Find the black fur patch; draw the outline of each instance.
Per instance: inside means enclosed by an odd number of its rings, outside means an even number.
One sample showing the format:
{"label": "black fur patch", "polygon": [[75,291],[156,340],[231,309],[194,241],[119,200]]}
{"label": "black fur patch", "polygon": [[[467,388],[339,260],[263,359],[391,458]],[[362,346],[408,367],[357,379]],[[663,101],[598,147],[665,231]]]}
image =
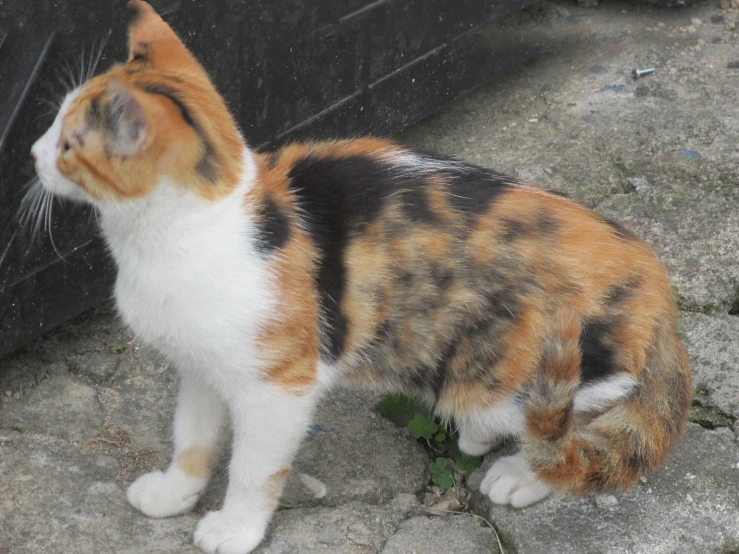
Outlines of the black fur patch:
{"label": "black fur patch", "polygon": [[126,7],[128,19],[127,23],[129,26],[135,24],[142,15],[142,11],[138,5],[134,4],[127,4]]}
{"label": "black fur patch", "polygon": [[442,172],[451,178],[448,186],[449,200],[454,209],[466,214],[477,215],[484,213],[497,198],[509,191],[512,187],[508,183],[508,179],[484,168],[468,164],[451,165]]}
{"label": "black fur patch", "polygon": [[207,180],[213,182],[217,180],[219,175],[218,166],[218,154],[200,125],[195,119],[179,93],[175,88],[159,83],[151,83],[138,81],[133,84],[141,90],[150,94],[154,94],[164,96],[174,104],[184,122],[194,129],[201,143],[203,152],[202,156],[195,169],[199,173]]}
{"label": "black fur patch", "polygon": [[307,157],[297,161],[289,171],[289,185],[302,210],[311,236],[321,254],[317,276],[317,286],[320,296],[322,313],[327,337],[323,355],[328,361],[335,361],[343,353],[346,335],[346,319],[341,309],[346,283],[345,251],[352,235],[377,218],[389,193],[398,186],[398,178],[393,174],[392,167],[365,156],[351,156],[338,158]]}
{"label": "black fur patch", "polygon": [[406,191],[402,196],[403,200],[403,209],[405,213],[412,221],[421,223],[434,224],[439,221],[439,217],[431,208],[429,204],[429,200],[424,188],[417,188]]}
{"label": "black fur patch", "polygon": [[149,61],[149,56],[150,46],[151,46],[149,42],[139,42],[135,51],[130,61],[135,62],[145,63]]}
{"label": "black fur patch", "polygon": [[454,276],[452,270],[444,267],[438,264],[433,264],[431,267],[431,276],[437,288],[441,291],[447,290],[454,280]]}
{"label": "black fur patch", "polygon": [[90,128],[97,129],[103,129],[110,132],[116,132],[113,123],[108,115],[101,102],[100,97],[94,97],[89,104],[85,116],[87,124]]}
{"label": "black fur patch", "polygon": [[273,199],[268,197],[264,203],[261,212],[261,219],[257,224],[259,236],[258,237],[258,249],[263,253],[268,254],[283,247],[290,237],[290,226],[288,217],[274,201]]}
{"label": "black fur patch", "polygon": [[529,234],[529,229],[526,224],[518,220],[508,219],[503,219],[503,225],[504,229],[500,235],[501,239],[506,242],[511,242],[517,239],[525,237]]}
{"label": "black fur patch", "polygon": [[609,288],[606,292],[604,299],[605,303],[610,306],[621,304],[628,300],[631,296],[633,291],[638,285],[638,280],[636,277],[632,277],[624,282]]}
{"label": "black fur patch", "polygon": [[451,372],[451,363],[459,343],[459,338],[455,338],[454,340],[450,341],[436,366],[429,371],[429,385],[433,392],[435,400],[438,402],[444,390],[446,384],[447,378]]}
{"label": "black fur patch", "polygon": [[581,336],[581,350],[582,354],[581,373],[581,382],[584,384],[607,378],[620,370],[617,363],[614,348],[608,343],[607,338],[613,329],[615,323],[605,320],[591,320],[586,323]]}
{"label": "black fur patch", "polygon": [[536,223],[536,228],[539,233],[547,237],[554,236],[561,226],[561,224],[552,214],[544,212],[539,214]]}

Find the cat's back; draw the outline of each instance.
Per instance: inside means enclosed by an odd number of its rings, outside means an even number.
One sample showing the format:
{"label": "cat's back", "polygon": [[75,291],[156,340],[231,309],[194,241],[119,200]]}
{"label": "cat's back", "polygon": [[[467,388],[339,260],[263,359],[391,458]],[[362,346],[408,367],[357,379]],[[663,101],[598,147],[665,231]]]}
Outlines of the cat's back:
{"label": "cat's back", "polygon": [[615,343],[644,353],[646,340],[657,321],[674,321],[675,313],[666,272],[645,244],[624,227],[588,209],[574,200],[457,159],[416,152],[376,138],[332,142],[297,144],[259,158],[263,235],[270,248],[283,249],[298,235],[308,238],[323,326],[324,359],[372,359],[373,373],[384,373],[381,366],[427,368],[446,356],[454,337],[465,337],[472,350],[487,349],[493,357],[507,355],[520,347],[534,352],[552,313],[563,304],[573,308],[588,322],[594,351],[616,350]]}

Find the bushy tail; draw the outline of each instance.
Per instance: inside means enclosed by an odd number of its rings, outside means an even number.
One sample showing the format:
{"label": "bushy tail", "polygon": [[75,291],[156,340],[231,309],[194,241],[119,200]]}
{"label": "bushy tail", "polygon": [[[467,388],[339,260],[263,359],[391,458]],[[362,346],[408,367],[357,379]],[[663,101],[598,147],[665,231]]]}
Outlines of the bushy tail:
{"label": "bushy tail", "polygon": [[655,331],[646,366],[639,374],[634,391],[601,414],[574,413],[574,398],[580,384],[580,368],[582,357],[580,349],[581,321],[574,311],[564,310],[555,317],[554,324],[545,346],[540,370],[534,380],[526,416],[527,431],[524,436],[524,452],[533,471],[546,482],[560,489],[580,494],[617,488],[627,490],[644,474],[658,465],[680,436],[685,426],[691,395],[691,380],[687,356],[670,322]]}

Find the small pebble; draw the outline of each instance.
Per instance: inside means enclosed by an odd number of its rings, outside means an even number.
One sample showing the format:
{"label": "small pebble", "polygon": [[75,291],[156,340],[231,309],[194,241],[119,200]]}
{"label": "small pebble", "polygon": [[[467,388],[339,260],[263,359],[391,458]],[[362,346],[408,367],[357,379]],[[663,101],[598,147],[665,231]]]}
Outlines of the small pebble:
{"label": "small pebble", "polygon": [[6,395],[9,399],[12,395],[12,391],[8,390],[4,391],[5,397]]}
{"label": "small pebble", "polygon": [[697,42],[697,43],[699,46],[703,46],[706,45],[706,41],[702,39],[699,39]]}
{"label": "small pebble", "polygon": [[527,121],[530,123],[537,123],[538,121],[538,119],[536,118],[531,118]]}
{"label": "small pebble", "polygon": [[696,27],[693,25],[691,25],[686,29],[689,34],[694,34],[698,31],[696,31]]}
{"label": "small pebble", "polygon": [[691,495],[689,494],[687,494],[686,498],[688,502],[693,502],[693,499]]}
{"label": "small pebble", "polygon": [[640,481],[643,483],[647,483],[647,478],[644,476],[640,476]]}
{"label": "small pebble", "polygon": [[613,495],[600,495],[596,497],[596,505],[601,508],[610,507],[614,506],[618,504],[617,498]]}
{"label": "small pebble", "polygon": [[631,177],[626,179],[624,186],[627,192],[636,192],[638,193],[645,192],[653,188],[651,184],[645,179],[641,177]]}
{"label": "small pebble", "polygon": [[692,18],[691,20],[691,24],[696,27],[701,26],[703,22],[698,18]]}
{"label": "small pebble", "polygon": [[659,22],[657,26],[661,28],[666,27],[666,24],[662,22]]}
{"label": "small pebble", "polygon": [[728,22],[727,21],[725,28],[727,31],[731,31],[735,29],[736,27],[736,23],[732,21]]}

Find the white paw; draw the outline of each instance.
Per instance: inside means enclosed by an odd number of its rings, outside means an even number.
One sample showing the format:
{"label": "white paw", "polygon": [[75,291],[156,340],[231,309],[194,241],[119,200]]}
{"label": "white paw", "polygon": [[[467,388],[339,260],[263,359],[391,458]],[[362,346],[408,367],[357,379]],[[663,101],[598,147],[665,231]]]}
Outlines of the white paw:
{"label": "white paw", "polygon": [[257,527],[251,522],[248,513],[238,512],[233,514],[227,513],[222,510],[208,513],[198,524],[194,535],[194,544],[209,554],[247,554],[256,548],[263,539],[266,529],[266,524]]}
{"label": "white paw", "polygon": [[192,479],[182,475],[154,471],[140,477],[127,489],[127,498],[132,505],[149,517],[160,518],[182,514],[190,510],[196,503],[205,486],[205,481]]}
{"label": "white paw", "polygon": [[505,505],[509,503],[512,507],[519,508],[528,506],[545,498],[551,494],[552,490],[550,486],[540,480],[536,476],[529,468],[522,453],[520,452],[512,456],[503,457],[496,461],[488,471],[480,487],[480,491],[489,497],[493,503]]}
{"label": "white paw", "polygon": [[458,440],[458,447],[462,452],[471,456],[481,456],[489,452],[494,445],[494,442],[481,442],[474,439],[470,436],[468,434],[462,433]]}

